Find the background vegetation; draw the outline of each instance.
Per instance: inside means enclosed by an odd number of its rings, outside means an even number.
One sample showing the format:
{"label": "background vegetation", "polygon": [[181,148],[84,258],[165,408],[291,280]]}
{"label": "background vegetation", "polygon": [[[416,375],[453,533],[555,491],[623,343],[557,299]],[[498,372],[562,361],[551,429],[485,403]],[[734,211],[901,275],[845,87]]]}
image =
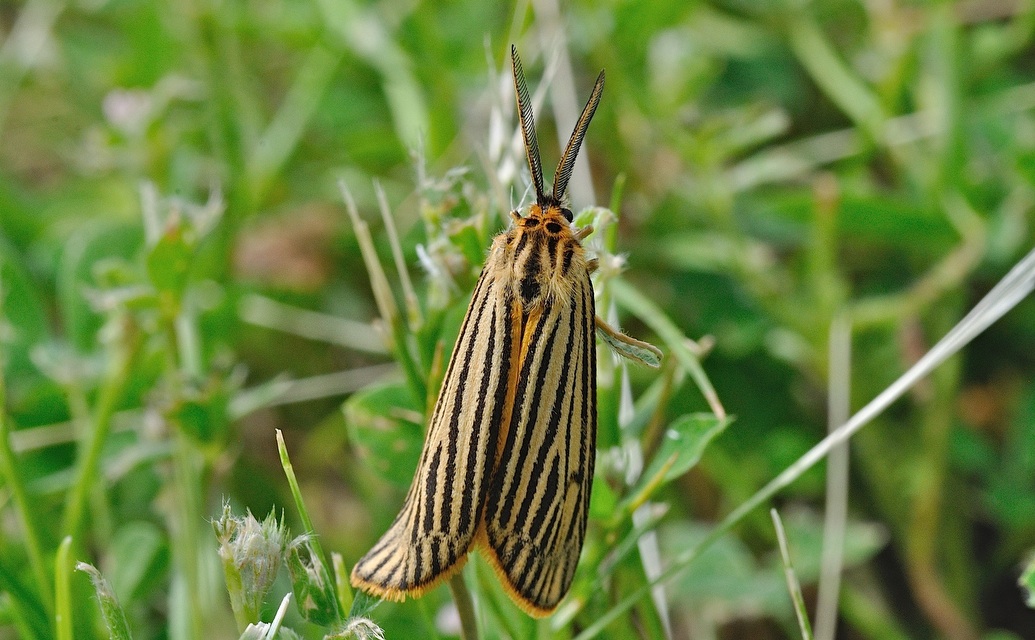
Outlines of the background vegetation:
{"label": "background vegetation", "polygon": [[[71,560],[90,561],[110,579],[136,638],[237,638],[211,526],[227,498],[235,512],[280,513],[295,534],[302,532],[276,451],[274,428],[282,429],[320,542],[350,563],[367,550],[401,505],[444,344],[447,351],[488,241],[524,194],[515,147],[507,50],[517,43],[533,89],[550,86],[539,116],[546,167],[601,67],[608,84],[579,162],[592,172],[573,184],[574,209],[611,203],[619,219],[596,245],[603,254],[627,254],[626,271],[603,290],[629,334],[686,350],[677,333],[701,340],[704,370],[733,421],[693,469],[657,490],[647,524],[658,536],[616,560],[606,552],[632,538],[630,455],[654,461],[666,428],[685,429],[712,410],[673,356],[660,372],[630,368],[634,405],[622,399],[621,378],[602,379],[601,461],[591,538],[568,611],[538,624],[515,612],[477,561],[466,572],[491,635],[571,637],[639,588],[662,566],[824,435],[828,378],[851,370],[853,409],[871,399],[939,339],[1035,242],[1035,6],[1030,0],[772,2],[669,0],[554,3],[271,1],[30,0],[0,3],[0,265],[3,384],[0,388],[0,637],[106,637],[86,574],[67,575]],[[1035,537],[1035,304],[1029,299],[853,439],[838,638],[1035,638],[1035,620],[1016,581]],[[799,638],[780,569],[772,523],[761,509],[664,588],[607,627],[604,637],[657,637],[670,617],[673,637]],[[798,574],[811,607],[820,563],[825,487],[820,467],[779,495]],[[413,603],[381,606],[370,614],[394,638],[456,633],[446,588]],[[384,317],[390,299],[377,300],[337,183],[349,186],[389,275],[399,317]],[[383,188],[415,296],[399,280],[374,185]],[[851,327],[852,364],[829,362],[829,326],[838,317]],[[267,622],[288,585],[282,573],[262,616]],[[292,616],[292,627],[313,638],[325,632]],[[54,625],[66,597],[74,616]]]}

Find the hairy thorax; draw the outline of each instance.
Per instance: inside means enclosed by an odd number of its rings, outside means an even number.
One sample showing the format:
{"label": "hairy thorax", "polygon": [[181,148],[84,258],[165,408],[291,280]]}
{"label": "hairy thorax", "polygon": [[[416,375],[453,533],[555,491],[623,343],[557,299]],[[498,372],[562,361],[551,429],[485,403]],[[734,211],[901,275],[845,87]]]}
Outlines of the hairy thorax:
{"label": "hairy thorax", "polygon": [[585,252],[572,228],[559,207],[549,206],[545,210],[537,204],[532,204],[524,218],[512,213],[516,226],[495,239],[492,251],[496,268],[506,272],[497,274],[510,282],[512,295],[520,301],[526,313],[559,302],[571,300],[574,285],[587,273],[588,267]]}

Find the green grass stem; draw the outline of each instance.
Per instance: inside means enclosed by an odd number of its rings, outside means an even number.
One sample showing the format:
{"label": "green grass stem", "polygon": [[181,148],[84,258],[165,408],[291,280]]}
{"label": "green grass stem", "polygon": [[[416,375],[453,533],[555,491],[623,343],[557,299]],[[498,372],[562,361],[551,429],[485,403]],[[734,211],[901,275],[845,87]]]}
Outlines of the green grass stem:
{"label": "green grass stem", "polygon": [[51,594],[51,582],[46,565],[40,531],[23,478],[18,470],[16,459],[11,447],[11,422],[6,410],[6,386],[2,371],[0,371],[0,476],[10,491],[15,507],[19,514],[23,530],[26,550],[41,601],[48,612],[53,610],[54,604]]}
{"label": "green grass stem", "polygon": [[72,542],[71,536],[65,536],[58,548],[55,560],[55,581],[54,585],[55,599],[55,636],[57,640],[74,640],[70,584],[70,580],[73,568],[71,556]]}
{"label": "green grass stem", "polygon": [[142,336],[135,326],[127,322],[125,328],[128,332],[125,343],[118,347],[104,382],[94,411],[91,429],[85,451],[80,450],[75,477],[67,498],[61,529],[65,536],[77,537],[81,530],[84,513],[90,493],[96,482],[102,452],[111,428],[112,418],[135,365],[142,342]]}

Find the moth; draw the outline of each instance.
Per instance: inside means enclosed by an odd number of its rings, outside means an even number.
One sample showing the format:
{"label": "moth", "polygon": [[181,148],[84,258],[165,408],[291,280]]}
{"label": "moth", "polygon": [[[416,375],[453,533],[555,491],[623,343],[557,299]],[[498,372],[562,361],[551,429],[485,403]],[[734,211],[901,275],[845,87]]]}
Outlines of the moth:
{"label": "moth", "polygon": [[536,199],[523,216],[512,210],[513,227],[495,237],[459,333],[430,422],[415,476],[402,508],[386,533],[352,569],[352,585],[390,601],[419,596],[461,570],[472,548],[480,548],[516,605],[535,618],[551,614],[570,589],[585,537],[595,457],[596,426],[596,331],[620,352],[657,366],[661,354],[655,347],[623,335],[596,317],[591,273],[598,267],[581,243],[592,231],[592,227],[575,228],[565,197],[576,156],[601,97],[605,76],[602,70],[558,164],[551,194],[545,191],[533,113],[519,55],[511,48],[517,110]]}

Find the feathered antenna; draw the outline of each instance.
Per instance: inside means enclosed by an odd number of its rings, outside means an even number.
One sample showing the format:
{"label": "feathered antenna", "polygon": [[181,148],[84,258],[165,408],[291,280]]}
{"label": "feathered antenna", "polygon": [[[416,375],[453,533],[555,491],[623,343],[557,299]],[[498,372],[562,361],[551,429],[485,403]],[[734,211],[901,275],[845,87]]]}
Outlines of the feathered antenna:
{"label": "feathered antenna", "polygon": [[604,71],[601,70],[591,94],[573,131],[566,148],[559,161],[555,174],[553,189],[553,197],[557,202],[561,202],[565,194],[579,150],[587,129],[601,98],[605,77]]}
{"label": "feathered antenna", "polygon": [[522,66],[515,45],[511,49],[516,99],[528,163],[536,195],[537,203],[544,208],[551,205],[561,207],[579,150],[589,125],[601,98],[605,77],[604,70],[600,72],[592,92],[573,131],[555,172],[554,183],[551,197],[545,194],[541,162],[536,133],[534,117]]}
{"label": "feathered antenna", "polygon": [[515,86],[515,93],[528,164],[536,194],[537,202],[541,205],[545,204],[544,184],[533,111],[525,80],[522,66],[515,46],[512,45],[511,53]]}

